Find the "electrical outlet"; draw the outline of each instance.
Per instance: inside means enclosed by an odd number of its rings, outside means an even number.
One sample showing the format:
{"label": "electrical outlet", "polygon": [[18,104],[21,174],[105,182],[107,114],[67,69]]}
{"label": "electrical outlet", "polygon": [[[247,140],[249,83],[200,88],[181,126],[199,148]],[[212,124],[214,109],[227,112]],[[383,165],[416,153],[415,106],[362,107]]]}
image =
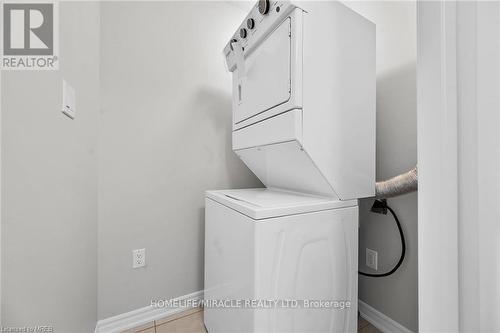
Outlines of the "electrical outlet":
{"label": "electrical outlet", "polygon": [[132,251],[133,253],[133,268],[138,268],[146,266],[146,255],[145,248],[141,249],[137,249]]}
{"label": "electrical outlet", "polygon": [[378,270],[378,252],[370,249],[368,248],[366,248],[366,266],[375,270]]}

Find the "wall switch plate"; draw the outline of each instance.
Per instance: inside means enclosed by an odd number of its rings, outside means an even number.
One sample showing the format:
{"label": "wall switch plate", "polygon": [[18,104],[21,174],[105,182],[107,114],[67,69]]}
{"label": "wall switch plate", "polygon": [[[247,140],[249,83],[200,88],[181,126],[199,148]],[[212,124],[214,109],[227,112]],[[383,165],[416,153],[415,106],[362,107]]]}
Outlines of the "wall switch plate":
{"label": "wall switch plate", "polygon": [[378,270],[378,252],[370,249],[368,248],[366,248],[366,266],[375,270]]}
{"label": "wall switch plate", "polygon": [[133,253],[133,268],[138,268],[146,266],[146,255],[145,248],[141,249],[137,249],[132,251]]}
{"label": "wall switch plate", "polygon": [[74,119],[76,115],[76,95],[75,90],[67,81],[63,79],[63,92],[62,111],[65,115],[72,119]]}

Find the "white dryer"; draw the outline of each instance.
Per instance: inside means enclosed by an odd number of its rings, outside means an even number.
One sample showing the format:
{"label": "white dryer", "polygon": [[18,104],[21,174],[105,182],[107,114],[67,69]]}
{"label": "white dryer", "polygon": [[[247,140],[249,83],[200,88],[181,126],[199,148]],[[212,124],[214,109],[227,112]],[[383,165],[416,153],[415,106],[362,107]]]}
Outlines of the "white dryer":
{"label": "white dryer", "polygon": [[[234,332],[355,332],[357,309],[357,258],[358,198],[373,196],[375,185],[375,25],[339,2],[329,1],[261,1],[253,8],[224,48],[228,68],[233,74],[233,150],[268,188],[262,189],[211,191],[206,193],[205,276],[205,324],[209,333]],[[249,306],[244,301],[263,302],[267,300],[276,301],[274,306],[266,308],[262,302]],[[297,301],[297,307],[287,307],[283,300]],[[229,307],[221,307],[223,299],[229,302]]]}

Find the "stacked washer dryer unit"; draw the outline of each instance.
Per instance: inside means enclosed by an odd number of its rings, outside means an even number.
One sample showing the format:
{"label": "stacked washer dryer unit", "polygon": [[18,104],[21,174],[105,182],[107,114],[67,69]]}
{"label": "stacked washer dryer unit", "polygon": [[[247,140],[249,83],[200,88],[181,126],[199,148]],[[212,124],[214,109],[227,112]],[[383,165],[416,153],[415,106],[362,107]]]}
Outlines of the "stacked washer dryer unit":
{"label": "stacked washer dryer unit", "polygon": [[[358,198],[374,196],[375,181],[375,25],[339,2],[309,2],[259,1],[224,48],[228,68],[233,74],[233,150],[268,188],[262,189],[207,191],[206,196],[205,260],[205,299],[213,304],[205,308],[205,324],[209,333],[232,332],[356,332],[357,325]],[[233,300],[224,307],[213,307],[215,300]],[[269,307],[265,300],[279,300],[278,306]],[[332,301],[305,304],[303,301]]]}

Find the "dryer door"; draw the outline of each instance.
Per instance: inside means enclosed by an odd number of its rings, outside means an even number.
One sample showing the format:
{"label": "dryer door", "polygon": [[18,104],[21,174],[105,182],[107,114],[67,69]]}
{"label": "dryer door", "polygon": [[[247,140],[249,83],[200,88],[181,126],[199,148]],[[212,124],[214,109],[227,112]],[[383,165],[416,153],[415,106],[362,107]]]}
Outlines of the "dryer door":
{"label": "dryer door", "polygon": [[248,55],[245,60],[245,69],[246,73],[233,75],[233,98],[234,122],[237,123],[284,103],[290,99],[291,93],[291,18],[287,17],[267,38]]}

